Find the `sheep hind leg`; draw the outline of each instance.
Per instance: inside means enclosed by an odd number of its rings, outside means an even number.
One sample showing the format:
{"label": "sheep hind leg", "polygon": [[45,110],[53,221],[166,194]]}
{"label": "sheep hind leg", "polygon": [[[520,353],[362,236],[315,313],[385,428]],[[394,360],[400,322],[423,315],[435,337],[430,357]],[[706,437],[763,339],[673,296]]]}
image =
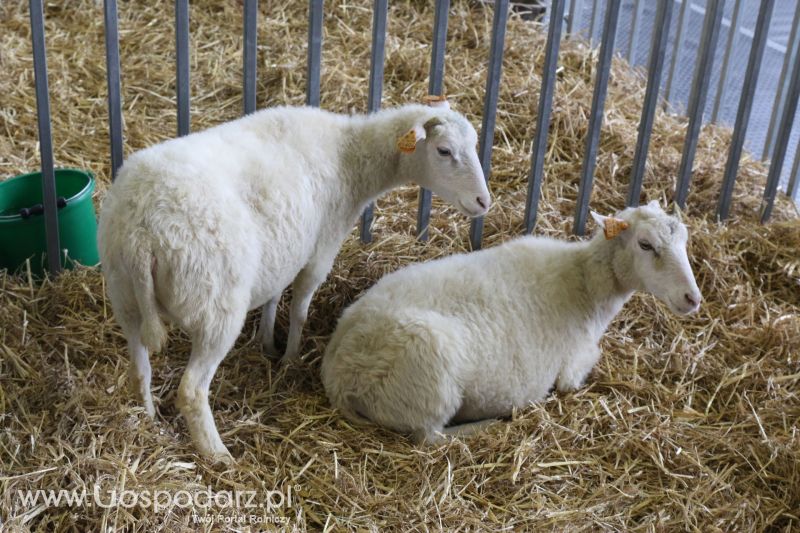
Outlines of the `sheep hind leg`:
{"label": "sheep hind leg", "polygon": [[202,455],[214,461],[232,462],[232,457],[223,443],[219,434],[210,408],[208,395],[210,384],[219,365],[232,347],[244,321],[244,312],[236,320],[226,321],[218,335],[207,335],[192,337],[192,352],[179,386],[178,397],[178,407],[185,420],[195,445]]}
{"label": "sheep hind leg", "polygon": [[263,307],[259,328],[259,336],[263,347],[266,354],[270,356],[276,357],[280,355],[275,346],[274,331],[278,302],[279,304],[280,295],[269,300]]}
{"label": "sheep hind leg", "polygon": [[151,378],[152,374],[148,350],[141,342],[138,335],[131,335],[128,339],[128,346],[131,362],[129,369],[129,382],[131,389],[137,392],[143,404],[146,413],[150,418],[154,418],[155,412],[151,389]]}

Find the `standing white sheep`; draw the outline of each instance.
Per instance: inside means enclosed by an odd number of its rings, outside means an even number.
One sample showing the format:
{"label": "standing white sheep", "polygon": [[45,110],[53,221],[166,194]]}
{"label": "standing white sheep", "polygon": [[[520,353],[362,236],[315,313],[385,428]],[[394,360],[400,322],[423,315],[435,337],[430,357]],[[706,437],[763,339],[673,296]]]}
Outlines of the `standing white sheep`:
{"label": "standing white sheep", "polygon": [[471,217],[484,214],[490,205],[489,195],[476,151],[477,132],[463,116],[449,109],[446,103],[435,106],[410,105],[365,116],[345,116],[310,108],[273,108],[194,134],[145,149],[129,157],[104,199],[99,226],[100,253],[112,306],[128,342],[132,363],[130,377],[150,417],[155,413],[150,389],[151,375],[149,353],[159,350],[167,336],[162,317],[189,333],[193,348],[178,391],[178,404],[200,453],[226,461],[230,456],[217,431],[208,402],[208,389],[216,370],[232,346],[243,325],[247,311],[266,304],[262,321],[263,343],[274,353],[273,330],[277,303],[283,290],[291,283],[293,290],[286,358],[298,357],[302,330],[313,293],[329,272],[337,251],[364,207],[379,195],[411,180],[436,192]]}
{"label": "standing white sheep", "polygon": [[600,357],[599,340],[616,314],[636,290],[647,291],[664,301],[673,312],[684,314],[697,310],[701,299],[686,253],[687,229],[677,218],[665,214],[655,201],[646,206],[621,212],[619,218],[592,216],[607,229],[586,242],[572,243],[546,238],[523,237],[481,252],[459,255],[408,267],[384,277],[342,315],[322,362],[322,379],[331,403],[353,422],[367,419],[420,440],[437,440],[439,433],[469,433],[482,426],[478,423],[444,428],[448,424],[463,424],[511,414],[512,409],[543,399],[554,384],[561,392],[579,388]]}

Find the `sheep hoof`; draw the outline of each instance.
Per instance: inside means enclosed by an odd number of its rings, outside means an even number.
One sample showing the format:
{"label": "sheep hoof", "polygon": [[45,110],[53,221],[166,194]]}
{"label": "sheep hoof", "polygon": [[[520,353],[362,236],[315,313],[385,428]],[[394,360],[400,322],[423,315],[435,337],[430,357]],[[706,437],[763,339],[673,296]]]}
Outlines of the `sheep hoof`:
{"label": "sheep hoof", "polygon": [[290,364],[298,362],[301,360],[300,354],[297,351],[289,352],[288,351],[281,357],[280,362],[282,364]]}
{"label": "sheep hoof", "polygon": [[235,462],[231,454],[227,449],[223,448],[223,450],[208,453],[204,453],[203,455],[210,463],[217,464],[230,465]]}
{"label": "sheep hoof", "polygon": [[268,357],[273,358],[280,358],[281,354],[279,350],[275,347],[274,342],[266,341],[262,341],[262,347],[263,351]]}
{"label": "sheep hoof", "polygon": [[155,419],[155,414],[156,414],[154,406],[151,400],[150,402],[145,402],[144,407],[145,412],[149,419]]}

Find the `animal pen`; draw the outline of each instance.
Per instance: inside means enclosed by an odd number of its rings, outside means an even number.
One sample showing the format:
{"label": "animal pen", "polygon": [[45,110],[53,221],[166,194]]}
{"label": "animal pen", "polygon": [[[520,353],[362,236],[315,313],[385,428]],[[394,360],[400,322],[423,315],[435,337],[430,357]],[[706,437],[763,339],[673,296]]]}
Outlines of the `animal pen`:
{"label": "animal pen", "polygon": [[[49,276],[37,281],[26,271],[0,273],[0,402],[3,424],[0,433],[0,524],[12,531],[337,529],[599,529],[796,530],[800,525],[800,224],[794,204],[778,192],[800,94],[800,54],[789,52],[777,96],[772,158],[762,162],[743,150],[751,110],[768,104],[753,99],[775,0],[761,0],[734,127],[703,123],[725,1],[708,0],[685,118],[669,111],[660,90],[669,75],[668,40],[688,2],[658,1],[647,71],[631,68],[613,46],[622,0],[607,0],[596,49],[574,27],[576,0],[552,0],[545,24],[523,20],[502,0],[489,4],[464,0],[285,3],[254,0],[192,3],[176,0],[174,13],[155,2],[31,2],[0,6],[0,59],[5,75],[0,81],[0,162],[4,176],[42,168]],[[164,353],[152,358],[159,417],[150,422],[126,386],[127,358],[123,337],[111,316],[99,267],[61,271],[54,165],[94,170],[100,200],[122,162],[123,154],[200,129],[273,105],[316,105],[338,112],[368,112],[446,92],[453,107],[481,125],[479,155],[495,201],[490,213],[469,223],[424,190],[408,187],[382,198],[367,210],[312,303],[301,364],[281,366],[261,354],[254,314],[212,384],[215,419],[238,462],[223,469],[196,458],[173,405],[178,377],[188,355],[188,338],[174,329]],[[423,448],[378,428],[353,427],[328,406],[319,379],[319,359],[342,309],[383,275],[407,264],[502,242],[525,233],[559,236],[588,234],[588,207],[607,214],[652,199],[681,206],[691,231],[690,256],[705,300],[698,315],[678,319],[649,297],[635,296],[603,338],[603,357],[584,387],[571,394],[555,393],[474,438]],[[232,506],[145,505],[141,494],[178,491],[250,491],[270,501],[269,510]],[[101,503],[128,490],[134,504],[68,504],[26,499],[37,490],[101,493]],[[286,331],[287,312],[280,306],[277,329]],[[798,187],[795,168],[786,187],[791,194]]]}

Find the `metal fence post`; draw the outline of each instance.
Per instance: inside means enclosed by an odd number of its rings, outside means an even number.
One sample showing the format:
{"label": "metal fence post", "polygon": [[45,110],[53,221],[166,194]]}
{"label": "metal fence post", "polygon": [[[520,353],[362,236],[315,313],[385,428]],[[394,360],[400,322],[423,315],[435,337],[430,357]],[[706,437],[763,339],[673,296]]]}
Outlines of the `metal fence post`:
{"label": "metal fence post", "polygon": [[800,1],[795,11],[791,30],[777,88],[775,101],[772,112],[761,157],[764,161],[770,157],[774,144],[774,134],[777,123],[782,115],[786,100],[787,85],[789,72],[800,47]]}
{"label": "metal fence post", "polygon": [[732,15],[730,32],[729,32],[723,57],[716,96],[711,117],[711,122],[716,123],[718,119],[718,115],[723,101],[727,80],[727,76],[731,54],[735,43],[735,39],[738,32],[738,21],[740,13],[741,4],[741,0],[735,0],[735,3]]}
{"label": "metal fence post", "polygon": [[177,91],[177,130],[178,136],[188,135],[190,128],[190,94],[189,79],[190,75],[189,54],[189,5],[188,0],[175,0],[175,25],[176,47],[176,69]]}
{"label": "metal fence post", "polygon": [[[368,111],[372,113],[380,109],[384,69],[384,55],[388,9],[388,0],[375,0],[373,10],[373,24],[368,103]],[[362,214],[360,228],[361,243],[368,243],[372,241],[371,226],[374,214],[374,203],[370,203]]]}
{"label": "metal fence post", "polygon": [[31,33],[34,61],[34,72],[41,165],[43,201],[48,269],[52,275],[58,274],[62,269],[59,233],[56,188],[52,144],[48,82],[44,28],[44,18],[42,0],[30,0],[29,4],[31,25]]}
{"label": "metal fence post", "polygon": [[117,5],[116,0],[104,0],[104,35],[105,39],[108,97],[109,129],[110,142],[111,172],[112,181],[116,179],[117,172],[123,161],[123,149],[122,130],[119,47]]}
{"label": "metal fence post", "polygon": [[800,54],[798,54],[793,68],[787,93],[786,103],[777,134],[772,160],[769,168],[766,185],[761,207],[761,222],[766,223],[770,218],[776,196],[785,157],[800,96]]}
{"label": "metal fence post", "polygon": [[679,207],[684,208],[690,184],[692,169],[700,131],[703,120],[703,114],[711,76],[714,57],[720,29],[724,0],[708,0],[704,25],[689,102],[688,114],[689,120],[675,194],[675,202]]}
{"label": "metal fence post", "polygon": [[531,169],[528,184],[528,189],[524,219],[526,233],[531,233],[535,225],[538,205],[543,177],[543,168],[552,108],[560,42],[563,16],[566,0],[552,0],[549,26],[543,68],[536,123],[536,129],[533,142],[531,158]]}
{"label": "metal fence post", "polygon": [[718,219],[723,220],[727,219],[729,214],[732,194],[742,152],[756,88],[761,64],[768,34],[769,25],[775,0],[761,0],[761,5],[756,24],[754,36],[746,73],[742,89],[728,157],[723,176],[723,183],[720,193],[717,212]]}
{"label": "metal fence post", "polygon": [[257,52],[257,32],[258,0],[245,0],[244,5],[243,38],[244,42],[243,59],[243,69],[244,73],[243,80],[244,85],[243,90],[244,95],[243,110],[244,114],[250,114],[256,110],[256,88]]}
{"label": "metal fence post", "polygon": [[580,21],[583,5],[583,0],[570,0],[569,16],[567,22],[567,31],[568,35],[573,36],[579,29]]}
{"label": "metal fence post", "polygon": [[319,107],[320,103],[320,81],[322,38],[323,10],[323,0],[309,0],[309,24],[308,47],[307,70],[306,104],[310,106]]}
{"label": "metal fence post", "polygon": [[654,26],[648,71],[648,79],[639,128],[631,175],[631,181],[628,194],[627,205],[633,207],[638,206],[645,171],[650,139],[654,122],[656,108],[658,101],[671,20],[672,9],[674,0],[661,0],[658,6]]}
{"label": "metal fence post", "polygon": [[[428,91],[430,95],[441,95],[443,91],[443,81],[446,40],[450,0],[437,0],[436,5],[433,40],[429,78],[429,86]],[[430,190],[420,187],[417,220],[417,235],[420,240],[427,240],[429,235],[428,230],[432,195]]]}
{"label": "metal fence post", "polygon": [[611,63],[619,15],[621,0],[609,0],[606,13],[602,38],[596,70],[594,90],[586,141],[586,146],[573,230],[576,235],[584,235],[589,201],[591,193],[602,121],[605,98],[607,94]]}
{"label": "metal fence post", "polygon": [[674,75],[676,67],[681,51],[683,29],[685,25],[689,13],[688,4],[691,0],[681,0],[681,6],[678,17],[678,25],[676,28],[676,32],[670,64],[670,68],[667,78],[664,94],[664,99],[665,109],[672,101],[672,92]]}
{"label": "metal fence post", "polygon": [[[485,178],[488,184],[491,171],[491,159],[500,80],[502,68],[502,61],[509,4],[508,0],[496,0],[494,6],[493,24],[491,42],[489,65],[487,75],[482,124],[479,143],[479,157]],[[473,250],[480,249],[484,222],[484,217],[479,217],[472,220],[470,228],[470,242]]]}

